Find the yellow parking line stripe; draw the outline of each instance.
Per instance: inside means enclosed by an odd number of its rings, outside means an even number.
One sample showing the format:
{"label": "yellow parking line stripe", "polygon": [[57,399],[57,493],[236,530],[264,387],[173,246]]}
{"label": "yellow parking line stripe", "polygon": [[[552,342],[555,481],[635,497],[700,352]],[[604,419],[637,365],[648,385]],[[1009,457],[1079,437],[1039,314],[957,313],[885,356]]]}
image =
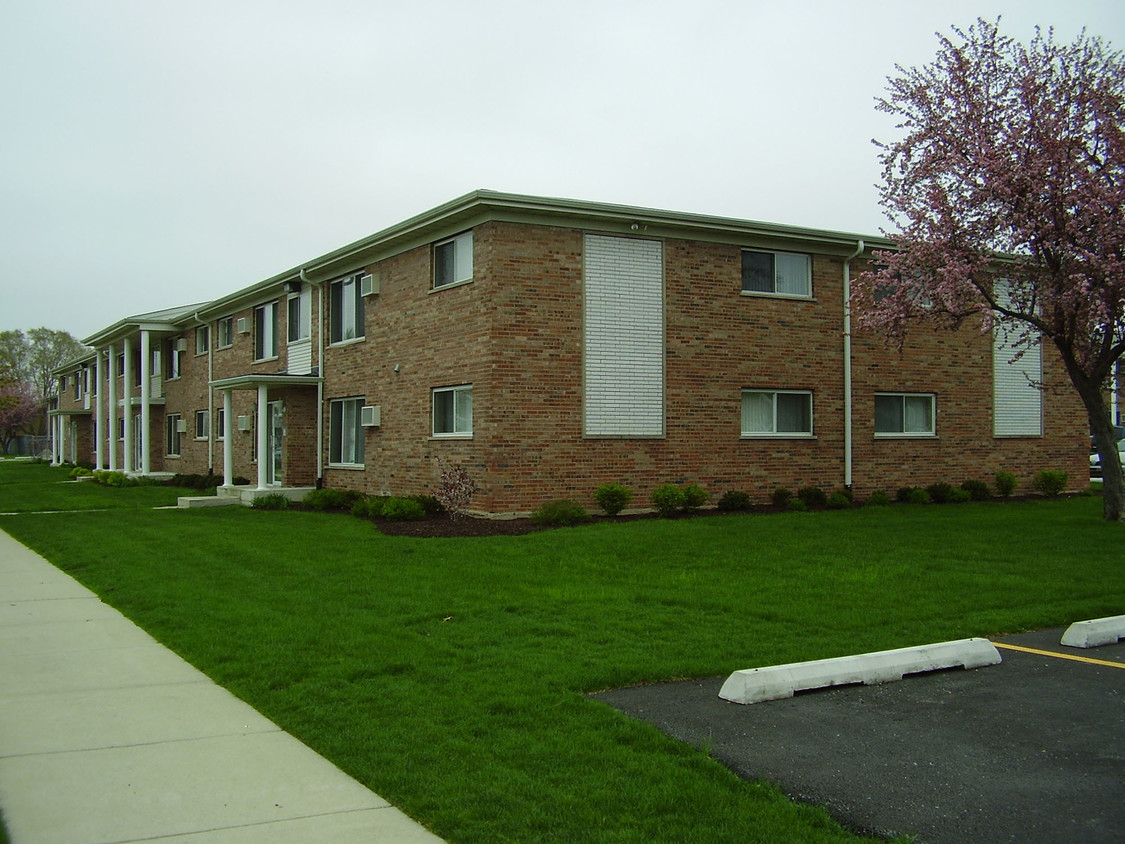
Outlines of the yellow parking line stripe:
{"label": "yellow parking line stripe", "polygon": [[1046,656],[1121,669],[1125,669],[1125,663],[1113,662],[1057,652],[1036,649],[1015,645],[993,642],[994,647],[1034,654]]}

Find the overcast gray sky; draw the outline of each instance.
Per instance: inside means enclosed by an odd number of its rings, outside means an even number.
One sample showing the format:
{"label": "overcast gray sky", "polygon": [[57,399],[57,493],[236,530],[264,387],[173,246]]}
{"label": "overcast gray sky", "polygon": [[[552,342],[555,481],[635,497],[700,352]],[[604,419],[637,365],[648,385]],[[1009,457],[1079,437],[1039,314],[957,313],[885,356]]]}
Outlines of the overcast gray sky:
{"label": "overcast gray sky", "polygon": [[1038,23],[1070,42],[1082,27],[1125,50],[1125,4],[1118,0],[955,0],[897,3],[892,0],[744,0],[505,2],[498,0],[308,0],[0,0],[0,330],[46,326],[84,337],[126,315],[217,298],[478,188],[634,205],[873,234],[884,226],[874,186],[880,171],[871,138],[892,139],[895,126],[872,105],[896,65],[926,64],[938,49],[935,32],[1002,15],[1001,30],[1026,42]]}

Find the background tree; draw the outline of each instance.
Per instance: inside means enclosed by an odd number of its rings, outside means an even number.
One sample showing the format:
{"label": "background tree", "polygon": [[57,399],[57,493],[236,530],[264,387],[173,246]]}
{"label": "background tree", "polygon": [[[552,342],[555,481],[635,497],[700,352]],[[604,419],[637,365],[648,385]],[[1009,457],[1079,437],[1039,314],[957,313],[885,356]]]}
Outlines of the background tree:
{"label": "background tree", "polygon": [[6,378],[27,384],[37,400],[43,401],[57,390],[57,378],[52,374],[55,369],[85,353],[87,348],[67,332],[40,327],[28,331],[12,330],[0,332],[0,378]]}
{"label": "background tree", "polygon": [[18,436],[33,429],[42,412],[41,404],[32,394],[27,384],[11,380],[0,379],[0,454],[7,453],[10,443]]}
{"label": "background tree", "polygon": [[1088,413],[1103,462],[1105,519],[1125,518],[1122,471],[1105,394],[1115,362],[1125,353],[1125,148],[1125,59],[1102,42],[1083,33],[1071,44],[1056,44],[1053,31],[1038,30],[1028,46],[1000,34],[997,24],[979,20],[967,32],[954,28],[950,37],[939,36],[940,47],[933,63],[907,71],[898,65],[877,108],[898,117],[905,136],[894,143],[879,143],[883,174],[881,204],[899,233],[889,234],[898,250],[879,254],[880,268],[857,278],[854,299],[859,324],[900,339],[911,323],[925,321],[954,327],[975,316],[986,332],[997,322],[1026,349],[1040,342],[1054,346]]}

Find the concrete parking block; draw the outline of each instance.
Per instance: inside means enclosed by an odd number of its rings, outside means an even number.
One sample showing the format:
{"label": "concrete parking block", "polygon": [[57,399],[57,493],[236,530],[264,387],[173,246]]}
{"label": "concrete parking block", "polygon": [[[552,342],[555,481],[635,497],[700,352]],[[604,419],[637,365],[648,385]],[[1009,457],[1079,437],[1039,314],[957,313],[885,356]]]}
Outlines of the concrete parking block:
{"label": "concrete parking block", "polygon": [[797,691],[860,683],[870,685],[900,680],[906,675],[922,673],[954,667],[973,668],[1001,663],[1001,657],[994,645],[985,638],[967,639],[844,657],[734,671],[722,687],[718,696],[731,702],[748,704],[790,697]]}
{"label": "concrete parking block", "polygon": [[1060,643],[1066,646],[1081,648],[1090,648],[1115,643],[1125,638],[1125,616],[1115,616],[1091,620],[1076,622],[1070,625],[1061,638]]}

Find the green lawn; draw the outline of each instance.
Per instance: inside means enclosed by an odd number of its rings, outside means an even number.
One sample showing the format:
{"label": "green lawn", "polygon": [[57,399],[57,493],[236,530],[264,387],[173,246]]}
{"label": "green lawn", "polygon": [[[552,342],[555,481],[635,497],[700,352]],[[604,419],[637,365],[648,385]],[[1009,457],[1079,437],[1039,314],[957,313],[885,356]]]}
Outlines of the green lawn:
{"label": "green lawn", "polygon": [[110,494],[103,488],[89,480],[78,482],[71,478],[70,469],[25,461],[0,461],[0,513],[21,512],[37,512],[47,510],[133,509],[137,508],[175,505],[179,496],[204,494],[197,491],[176,487],[156,486],[142,486],[121,488]]}
{"label": "green lawn", "polygon": [[[853,511],[601,524],[507,538],[415,539],[380,535],[368,522],[344,516],[228,508],[188,511],[122,509],[113,513],[26,514],[1,518],[0,526],[85,583],[176,651],[371,788],[452,842],[541,841],[857,841],[816,808],[789,803],[771,786],[742,781],[705,755],[584,696],[592,690],[678,678],[726,675],[736,669],[1053,625],[1125,612],[1125,567],[1120,563],[1125,527],[1100,521],[1100,499],[877,508]],[[106,499],[130,490],[100,490]]]}

